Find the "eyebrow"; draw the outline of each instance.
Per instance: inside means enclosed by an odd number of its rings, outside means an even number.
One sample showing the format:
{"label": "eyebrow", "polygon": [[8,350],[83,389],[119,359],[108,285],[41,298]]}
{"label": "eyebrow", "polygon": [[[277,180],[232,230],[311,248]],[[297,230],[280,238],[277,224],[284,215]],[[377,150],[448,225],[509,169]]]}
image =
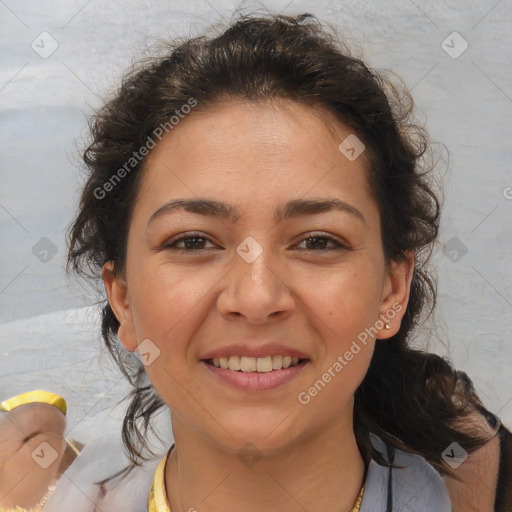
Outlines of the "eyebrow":
{"label": "eyebrow", "polygon": [[[225,202],[204,198],[182,198],[170,200],[154,212],[149,219],[148,224],[160,217],[178,210],[182,209],[189,212],[206,216],[210,216],[228,220],[234,223],[239,220],[240,214],[235,207]],[[288,202],[282,207],[277,209],[274,214],[274,219],[277,223],[282,220],[293,218],[306,215],[312,215],[332,211],[340,211],[349,213],[356,217],[364,224],[367,224],[363,215],[356,207],[336,198],[330,198],[321,200],[311,199],[295,199]]]}

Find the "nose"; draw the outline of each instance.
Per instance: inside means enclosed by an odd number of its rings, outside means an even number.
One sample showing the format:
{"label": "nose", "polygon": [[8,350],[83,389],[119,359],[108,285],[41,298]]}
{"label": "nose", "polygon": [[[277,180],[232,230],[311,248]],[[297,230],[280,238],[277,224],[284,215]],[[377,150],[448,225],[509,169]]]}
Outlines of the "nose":
{"label": "nose", "polygon": [[242,319],[253,324],[262,324],[274,319],[283,320],[291,314],[295,307],[295,300],[287,282],[290,278],[279,263],[278,258],[273,255],[271,249],[267,248],[252,262],[247,261],[237,253],[234,257],[232,270],[227,274],[225,287],[219,295],[217,302],[217,309],[220,315],[229,320]]}

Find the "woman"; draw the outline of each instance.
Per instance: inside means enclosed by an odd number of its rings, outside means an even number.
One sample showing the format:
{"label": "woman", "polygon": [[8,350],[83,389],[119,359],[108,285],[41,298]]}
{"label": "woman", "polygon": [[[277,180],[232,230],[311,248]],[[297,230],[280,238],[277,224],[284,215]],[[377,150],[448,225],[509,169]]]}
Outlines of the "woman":
{"label": "woman", "polygon": [[[84,154],[89,174],[70,236],[69,266],[79,273],[101,276],[109,299],[103,311],[103,338],[135,390],[123,427],[123,441],[134,467],[140,465],[136,497],[117,475],[102,480],[93,506],[104,510],[108,501],[123,510],[173,510],[232,510],[449,511],[452,507],[448,488],[439,474],[456,477],[467,456],[481,452],[499,425],[444,359],[407,346],[415,327],[435,304],[435,287],[426,265],[439,227],[439,203],[431,184],[426,134],[411,121],[412,100],[342,47],[311,16],[242,18],[217,37],[192,39],[175,45],[165,57],[146,62],[126,77],[116,96],[97,114],[91,126],[93,141]],[[159,461],[151,463],[145,440],[152,415],[164,406],[170,408],[175,442]],[[484,460],[497,467],[497,454]],[[494,494],[478,510],[491,506]]]}

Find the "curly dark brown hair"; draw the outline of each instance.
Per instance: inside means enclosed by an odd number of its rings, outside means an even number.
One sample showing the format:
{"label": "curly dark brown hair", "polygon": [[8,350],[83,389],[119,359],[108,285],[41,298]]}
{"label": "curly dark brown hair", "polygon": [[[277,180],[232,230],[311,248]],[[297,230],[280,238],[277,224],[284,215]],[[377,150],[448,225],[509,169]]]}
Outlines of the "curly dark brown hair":
{"label": "curly dark brown hair", "polygon": [[[68,233],[68,270],[100,281],[101,269],[106,262],[114,261],[116,272],[124,271],[128,226],[146,160],[134,161],[134,154],[158,133],[159,125],[171,129],[169,119],[194,102],[194,112],[207,109],[226,97],[238,97],[254,101],[284,98],[326,109],[352,130],[364,143],[370,154],[369,179],[380,214],[382,245],[387,262],[404,260],[411,251],[416,257],[409,302],[398,334],[385,341],[377,341],[369,370],[355,394],[354,428],[359,448],[366,462],[372,457],[381,464],[387,463],[371,443],[370,433],[378,434],[387,444],[421,455],[443,473],[442,453],[454,440],[470,452],[483,444],[483,438],[458,431],[455,426],[468,410],[481,409],[479,399],[469,394],[461,401],[452,401],[458,376],[449,363],[439,356],[410,347],[411,334],[421,319],[434,309],[436,294],[435,281],[426,268],[439,229],[440,205],[433,187],[431,149],[427,134],[413,119],[413,100],[404,87],[355,58],[334,33],[322,26],[314,15],[305,14],[295,17],[276,15],[241,16],[221,34],[176,41],[169,45],[165,55],[143,61],[128,72],[116,94],[90,120],[92,141],[85,151],[84,158],[88,175],[81,198],[78,214]],[[150,383],[140,362],[125,350],[117,338],[119,323],[106,301],[103,308],[102,333],[106,346],[134,387],[123,427],[123,442],[133,464],[139,464],[145,459],[146,437],[152,414],[164,405]]]}

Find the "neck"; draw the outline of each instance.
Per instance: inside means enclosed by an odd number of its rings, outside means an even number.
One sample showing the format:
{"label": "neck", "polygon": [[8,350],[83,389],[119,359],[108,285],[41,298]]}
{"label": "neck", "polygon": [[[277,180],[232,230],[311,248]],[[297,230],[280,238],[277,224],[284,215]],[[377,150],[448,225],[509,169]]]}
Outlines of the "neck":
{"label": "neck", "polygon": [[292,441],[283,442],[283,448],[271,453],[259,452],[260,458],[242,463],[236,452],[198,434],[173,416],[173,430],[176,444],[167,462],[165,473],[165,481],[171,512],[233,512],[241,510],[245,512],[259,512],[270,509],[290,512],[300,510],[328,510],[351,511],[360,489],[365,471],[363,459],[358,449],[352,427],[352,407],[347,411],[342,411],[337,419],[313,435]]}

